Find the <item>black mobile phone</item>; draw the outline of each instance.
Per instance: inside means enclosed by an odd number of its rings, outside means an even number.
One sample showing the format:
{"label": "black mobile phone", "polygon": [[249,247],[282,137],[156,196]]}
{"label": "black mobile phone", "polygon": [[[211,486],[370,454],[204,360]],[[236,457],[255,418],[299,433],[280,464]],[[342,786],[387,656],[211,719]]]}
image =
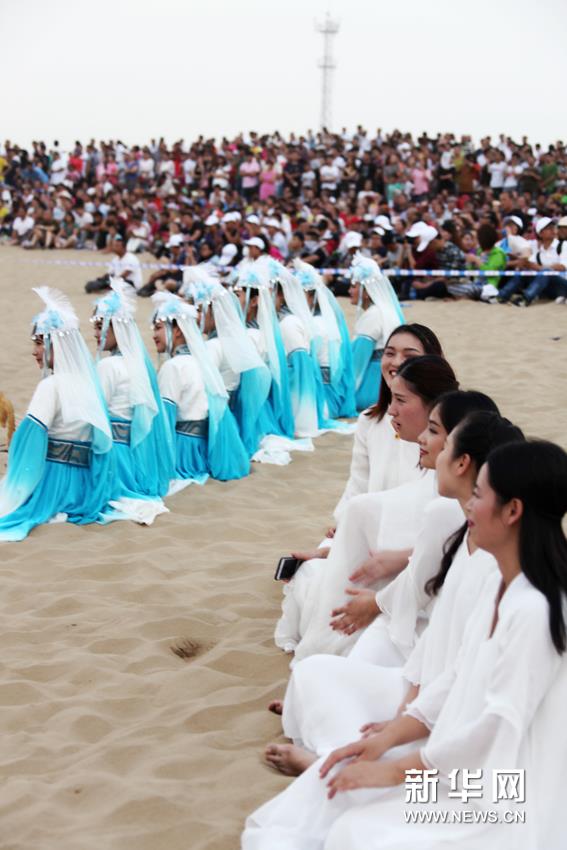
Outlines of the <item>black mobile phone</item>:
{"label": "black mobile phone", "polygon": [[275,574],[275,580],[290,580],[295,574],[303,561],[300,559],[289,556],[284,556],[279,560]]}

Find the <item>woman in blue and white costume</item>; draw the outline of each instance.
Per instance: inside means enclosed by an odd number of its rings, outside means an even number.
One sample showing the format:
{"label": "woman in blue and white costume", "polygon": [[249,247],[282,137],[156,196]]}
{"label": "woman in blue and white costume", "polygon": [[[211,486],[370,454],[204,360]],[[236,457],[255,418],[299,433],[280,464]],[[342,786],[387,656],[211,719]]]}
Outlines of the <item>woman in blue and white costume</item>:
{"label": "woman in blue and white costume", "polygon": [[357,304],[358,312],[352,346],[357,410],[362,411],[376,403],[377,394],[380,383],[381,358],[385,343],[394,329],[405,322],[398,299],[388,279],[382,272],[375,261],[358,253],[353,258],[350,295],[352,303]]}
{"label": "woman in blue and white costume", "polygon": [[351,342],[343,313],[334,296],[324,283],[320,273],[312,266],[296,258],[294,264],[296,274],[305,291],[309,308],[312,312],[315,331],[315,352],[321,377],[322,398],[320,400],[320,418],[333,419],[341,417],[356,417],[356,407]]}
{"label": "woman in blue and white costume", "polygon": [[241,315],[238,301],[232,293],[196,267],[187,271],[181,294],[191,299],[200,311],[200,328],[208,337],[207,348],[223,379],[230,398],[230,407],[235,416],[243,443],[250,457],[254,455],[264,434],[260,414],[270,392],[271,376],[256,347],[247,333]]}
{"label": "woman in blue and white costume", "polygon": [[171,426],[175,430],[176,458],[176,478],[204,483],[209,475],[218,480],[231,480],[246,476],[250,470],[249,458],[240,437],[234,417],[228,406],[228,395],[219,371],[212,361],[196,323],[197,309],[176,295],[160,292],[151,297],[156,309],[153,319],[154,339],[158,353],[166,353],[170,358],[162,365],[158,375],[159,388]]}
{"label": "woman in blue and white costume", "polygon": [[[290,463],[289,451],[293,449],[313,450],[311,442],[293,440],[295,428],[292,410],[289,381],[285,351],[273,303],[267,266],[263,261],[247,265],[243,272],[239,272],[235,287],[235,293],[240,302],[248,335],[256,347],[261,357],[269,369],[271,377],[271,385],[268,397],[261,411],[259,425],[260,433],[268,436],[262,438],[260,451],[254,456],[254,460],[269,462],[268,455],[272,458],[271,462]],[[270,444],[270,452],[266,448],[267,439]]]}
{"label": "woman in blue and white costume", "polygon": [[16,431],[10,447],[7,474],[0,485],[0,541],[15,541],[24,539],[32,528],[55,519],[80,524],[95,522],[113,495],[112,440],[110,425],[98,383],[95,367],[79,329],[79,322],[72,306],[64,294],[46,286],[34,290],[44,302],[45,308],[33,321],[34,357],[45,373],[36,389],[25,417]]}
{"label": "woman in blue and white costume", "polygon": [[316,333],[314,322],[301,284],[291,271],[275,260],[267,260],[267,266],[270,283],[275,295],[275,305],[287,360],[292,408],[297,437],[318,437],[321,427],[333,427],[320,421],[318,406],[318,384],[317,377],[318,367],[316,359],[312,354]]}
{"label": "woman in blue and white costume", "polygon": [[136,307],[136,295],[130,286],[120,279],[112,279],[111,292],[98,300],[92,317],[99,358],[103,351],[109,351],[112,356],[99,360],[97,368],[103,394],[110,414],[119,501],[112,501],[111,506],[125,515],[145,524],[151,524],[158,514],[168,511],[161,499],[167,494],[170,480],[174,477],[174,453],[173,438],[160,395],[156,374],[134,319]]}

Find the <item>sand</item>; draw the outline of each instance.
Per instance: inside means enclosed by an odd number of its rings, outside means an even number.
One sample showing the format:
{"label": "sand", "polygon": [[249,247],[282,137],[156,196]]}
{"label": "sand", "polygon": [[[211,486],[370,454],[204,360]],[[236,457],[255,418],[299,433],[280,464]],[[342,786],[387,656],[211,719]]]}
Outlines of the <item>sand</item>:
{"label": "sand", "polygon": [[[233,850],[246,814],[289,783],[260,762],[262,748],[281,731],[278,719],[265,711],[268,700],[283,693],[289,661],[272,643],[282,589],[272,579],[277,558],[292,548],[313,546],[325,530],[348,473],[352,438],[328,434],[319,439],[313,454],[296,454],[288,468],[255,465],[251,477],[234,483],[208,482],[203,488],[191,487],[168,501],[172,512],[159,518],[150,529],[123,522],[109,527],[59,525],[39,527],[22,543],[1,545],[1,557],[0,758],[0,850]],[[532,434],[567,444],[567,307],[538,304],[527,310],[465,302],[412,304],[406,318],[428,324],[438,333],[463,386],[491,393],[505,414]],[[29,323],[40,304],[29,288],[42,283],[60,287],[73,298],[87,336],[92,301],[81,285],[104,270],[39,264],[52,259],[101,260],[85,252],[30,252],[4,247],[0,251],[0,287],[3,331],[0,355],[0,387],[22,417],[39,376],[30,354]],[[149,345],[150,304],[140,299],[139,323]],[[190,641],[195,655],[184,661],[170,647]]]}

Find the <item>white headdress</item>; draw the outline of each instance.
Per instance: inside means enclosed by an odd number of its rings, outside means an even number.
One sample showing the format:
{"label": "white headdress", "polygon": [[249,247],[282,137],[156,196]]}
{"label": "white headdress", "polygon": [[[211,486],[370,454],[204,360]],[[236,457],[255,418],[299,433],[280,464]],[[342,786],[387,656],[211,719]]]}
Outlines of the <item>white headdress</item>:
{"label": "white headdress", "polygon": [[297,278],[305,291],[314,291],[325,327],[325,333],[328,343],[329,361],[333,380],[340,370],[341,361],[340,357],[341,333],[332,304],[329,291],[318,271],[311,265],[296,258],[294,264]]}
{"label": "white headdress", "polygon": [[203,317],[210,304],[212,306],[218,339],[221,343],[223,352],[230,369],[237,374],[263,365],[262,361],[254,344],[247,333],[238,308],[234,295],[215,280],[198,268],[194,267],[185,271],[191,273],[186,280],[187,285],[186,294],[192,298],[194,304],[201,307]]}
{"label": "white headdress", "polygon": [[[352,281],[361,285],[361,296],[362,294],[362,287],[366,290],[373,303],[380,309],[384,325],[383,330],[385,339],[387,339],[393,330],[405,321],[397,296],[389,280],[383,273],[377,263],[371,259],[357,252],[352,262]],[[359,308],[362,302],[359,298]]]}
{"label": "white headdress", "polygon": [[93,361],[79,329],[79,321],[69,299],[59,290],[43,286],[33,289],[45,304],[45,309],[33,318],[33,334],[43,337],[45,350],[44,363],[47,367],[51,347],[53,351],[53,372],[57,379],[57,389],[61,404],[62,415],[66,422],[87,422],[93,427],[92,448],[96,453],[104,453],[112,447],[110,426]]}
{"label": "white headdress", "polygon": [[277,321],[271,296],[271,289],[266,262],[257,261],[252,264],[247,264],[239,275],[238,286],[246,291],[246,305],[248,304],[250,289],[256,289],[258,293],[258,309],[257,316],[259,329],[263,344],[263,350],[267,353],[268,365],[273,378],[279,386],[281,382],[280,362],[275,334],[275,328]]}
{"label": "white headdress", "polygon": [[311,342],[316,334],[312,315],[309,309],[303,288],[299,280],[293,275],[291,271],[274,259],[270,259],[268,263],[268,273],[273,286],[280,282],[283,292],[285,301],[291,313],[299,319],[307,335],[309,342]]}
{"label": "white headdress", "polygon": [[136,295],[131,286],[121,279],[114,277],[111,281],[111,292],[97,301],[93,319],[102,318],[103,323],[99,354],[104,348],[107,331],[111,322],[116,341],[128,373],[130,401],[134,411],[133,415],[131,437],[132,445],[137,445],[146,437],[152,426],[152,421],[158,411],[158,405],[149,375],[149,358],[134,318],[136,307]]}

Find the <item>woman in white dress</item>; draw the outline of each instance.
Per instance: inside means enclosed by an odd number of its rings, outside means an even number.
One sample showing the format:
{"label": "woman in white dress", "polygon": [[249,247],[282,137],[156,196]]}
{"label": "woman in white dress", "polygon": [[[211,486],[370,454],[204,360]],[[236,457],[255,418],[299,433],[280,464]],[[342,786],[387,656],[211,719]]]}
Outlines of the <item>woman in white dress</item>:
{"label": "woman in white dress", "polygon": [[[405,691],[404,704],[416,696],[420,686],[432,680],[453,662],[465,622],[487,575],[497,567],[492,556],[474,547],[466,537],[463,507],[470,498],[478,471],[492,447],[523,438],[521,431],[499,415],[488,398],[480,393],[452,393],[432,411],[430,426],[440,433],[442,445],[436,460],[440,496],[428,508],[424,525],[407,568],[380,594],[369,592],[368,601],[372,601],[371,616],[380,615],[364,633],[347,658],[323,655],[309,657],[295,666],[285,699],[283,719],[284,733],[294,741],[294,745],[270,745],[266,752],[267,760],[284,772],[297,772],[333,747],[353,738],[364,725],[370,731],[370,718],[383,722],[391,719]],[[456,415],[459,406],[462,416],[448,435],[440,422]],[[440,445],[436,434],[423,441],[430,452]],[[366,642],[365,652],[358,652],[359,644]]]}
{"label": "woman in white dress", "polygon": [[[455,664],[425,687],[403,716],[376,735],[341,749],[308,770],[280,796],[249,818],[242,842],[244,850],[268,848],[303,850],[389,850],[411,848],[434,850],[456,842],[470,850],[509,848],[561,850],[567,821],[561,801],[566,774],[565,759],[556,757],[567,747],[567,733],[562,719],[567,691],[564,612],[567,589],[567,542],[560,523],[567,510],[567,454],[555,445],[537,442],[513,444],[494,449],[480,473],[474,495],[467,505],[471,542],[491,552],[499,566],[483,583],[467,625]],[[468,810],[469,821],[445,818],[416,824],[404,817],[404,771],[430,769],[439,801],[436,813]],[[516,824],[497,822],[508,809],[523,810],[516,804],[489,797],[495,771],[518,773],[528,780],[526,795],[527,820]],[[484,781],[484,795],[464,804],[464,765]],[[295,805],[316,782],[320,783],[318,798],[308,797],[309,821]],[[435,811],[426,798],[424,806],[407,807],[405,811]],[[424,739],[422,748],[389,749]],[[488,806],[492,812],[492,822],[486,816]]]}
{"label": "woman in white dress", "polygon": [[[390,489],[420,478],[423,473],[419,466],[419,448],[417,442],[401,438],[392,425],[392,418],[388,411],[391,400],[391,386],[399,368],[411,357],[432,354],[442,356],[441,344],[432,330],[420,324],[400,325],[393,331],[385,347],[381,365],[382,373],[377,404],[359,415],[355,432],[349,479],[334,512],[336,523],[350,500],[356,496]],[[305,591],[304,584],[309,582],[314,571],[322,567],[318,560],[328,556],[337,529],[333,528],[317,550],[311,552],[296,551],[291,554],[304,562],[294,577],[283,589],[282,615],[276,627],[275,643],[287,652],[292,651],[300,639],[300,619]]]}
{"label": "woman in white dress", "polygon": [[[345,591],[349,581],[359,581],[371,570],[376,591],[385,586],[406,566],[417,536],[427,504],[437,495],[435,474],[426,456],[420,461],[424,471],[420,478],[399,487],[376,494],[367,494],[351,499],[340,519],[330,555],[309,581],[303,600],[298,600],[302,606],[300,621],[301,640],[295,648],[295,661],[316,653],[347,654],[354,642],[352,637],[333,630],[330,624],[330,613],[348,601]],[[430,411],[439,396],[458,387],[453,370],[443,358],[433,355],[426,355],[408,360],[402,365],[392,383],[392,400],[389,410],[400,438],[416,442],[419,435],[426,427]]]}

